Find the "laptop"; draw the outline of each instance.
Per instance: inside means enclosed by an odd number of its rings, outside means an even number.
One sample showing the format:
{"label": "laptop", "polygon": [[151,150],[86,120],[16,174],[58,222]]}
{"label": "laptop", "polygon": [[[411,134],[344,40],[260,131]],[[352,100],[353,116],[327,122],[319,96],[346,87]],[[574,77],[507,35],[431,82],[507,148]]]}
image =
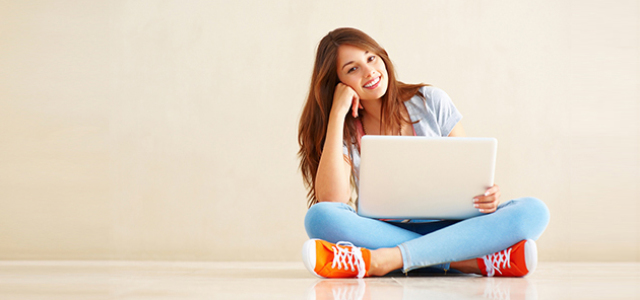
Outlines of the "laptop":
{"label": "laptop", "polygon": [[473,205],[473,197],[483,194],[494,182],[497,142],[495,138],[419,137],[413,136],[379,136],[365,135],[361,141],[361,152],[358,205],[358,214],[366,217],[382,219],[437,219],[460,220],[482,215]]}

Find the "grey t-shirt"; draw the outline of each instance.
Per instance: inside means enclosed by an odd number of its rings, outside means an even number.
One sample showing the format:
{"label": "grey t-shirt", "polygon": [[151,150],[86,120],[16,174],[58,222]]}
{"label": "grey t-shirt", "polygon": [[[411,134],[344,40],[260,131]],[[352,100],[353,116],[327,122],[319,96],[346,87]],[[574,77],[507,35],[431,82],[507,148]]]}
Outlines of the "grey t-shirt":
{"label": "grey t-shirt", "polygon": [[[416,94],[409,100],[404,102],[412,122],[420,121],[417,123],[413,124],[414,129],[417,136],[438,137],[447,137],[454,127],[462,118],[462,116],[453,103],[448,95],[441,89],[431,86],[420,87],[420,92],[424,95],[425,99]],[[359,184],[360,154],[357,145],[351,145],[351,154],[353,167],[355,173],[353,177],[356,187],[356,195]],[[349,154],[349,148],[345,142],[343,142],[343,153],[348,156]],[[352,202],[355,202],[352,193]]]}

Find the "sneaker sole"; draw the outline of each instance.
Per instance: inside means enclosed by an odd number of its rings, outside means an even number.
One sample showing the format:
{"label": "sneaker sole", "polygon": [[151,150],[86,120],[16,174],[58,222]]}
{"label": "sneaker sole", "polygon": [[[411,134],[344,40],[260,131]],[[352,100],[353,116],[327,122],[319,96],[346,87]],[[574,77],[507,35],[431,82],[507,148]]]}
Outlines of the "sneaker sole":
{"label": "sneaker sole", "polygon": [[528,273],[525,276],[532,274],[535,270],[537,266],[538,261],[538,257],[537,248],[535,241],[528,239],[527,239],[524,246],[525,256],[525,262]]}
{"label": "sneaker sole", "polygon": [[316,257],[316,239],[310,239],[303,244],[302,254],[303,262],[306,268],[314,275],[319,278],[325,278],[315,273]]}

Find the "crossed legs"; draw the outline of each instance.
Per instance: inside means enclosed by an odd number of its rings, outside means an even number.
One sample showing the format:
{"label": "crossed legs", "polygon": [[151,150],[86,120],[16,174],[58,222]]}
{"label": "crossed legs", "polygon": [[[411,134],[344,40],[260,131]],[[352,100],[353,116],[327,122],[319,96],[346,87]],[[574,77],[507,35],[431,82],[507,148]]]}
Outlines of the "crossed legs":
{"label": "crossed legs", "polygon": [[370,275],[383,275],[392,270],[402,268],[405,272],[427,266],[445,269],[453,268],[466,273],[478,273],[479,271],[475,258],[502,250],[524,239],[537,239],[547,226],[549,219],[548,209],[543,202],[535,198],[520,198],[501,204],[496,212],[462,221],[439,221],[424,223],[392,223],[361,217],[348,205],[341,203],[318,203],[310,208],[305,219],[305,227],[310,238],[322,239],[332,243],[340,241],[348,241],[359,247],[363,247],[372,250]]}

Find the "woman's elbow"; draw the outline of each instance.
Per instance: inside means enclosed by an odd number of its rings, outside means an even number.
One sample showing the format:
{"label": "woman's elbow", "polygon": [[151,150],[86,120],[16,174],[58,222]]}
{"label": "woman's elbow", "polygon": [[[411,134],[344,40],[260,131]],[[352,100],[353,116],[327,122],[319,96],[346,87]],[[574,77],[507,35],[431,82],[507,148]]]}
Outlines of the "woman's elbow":
{"label": "woman's elbow", "polygon": [[336,202],[343,203],[347,204],[349,202],[350,198],[350,194],[338,193],[332,192],[328,192],[330,193],[317,193],[316,197],[319,203],[320,202]]}

